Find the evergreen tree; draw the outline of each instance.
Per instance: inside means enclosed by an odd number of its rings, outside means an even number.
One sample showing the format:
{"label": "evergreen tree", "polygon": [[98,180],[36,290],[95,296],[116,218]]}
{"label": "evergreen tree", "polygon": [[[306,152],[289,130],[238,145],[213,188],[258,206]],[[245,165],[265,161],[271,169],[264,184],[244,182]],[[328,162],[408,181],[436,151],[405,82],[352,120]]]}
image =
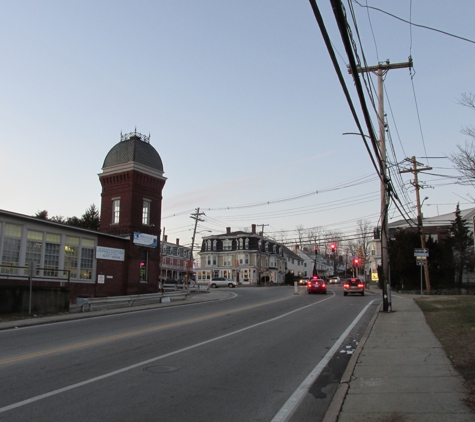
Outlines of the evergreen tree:
{"label": "evergreen tree", "polygon": [[37,211],[37,212],[34,216],[34,217],[45,220],[48,220],[48,212],[47,210],[43,210],[41,211]]}
{"label": "evergreen tree", "polygon": [[462,219],[459,204],[456,205],[455,218],[449,230],[451,236],[446,242],[451,246],[453,253],[453,259],[455,271],[455,284],[460,287],[462,283],[463,271],[472,263],[473,247],[474,240],[473,235],[468,226],[468,222]]}
{"label": "evergreen tree", "polygon": [[100,216],[99,211],[95,205],[96,204],[92,204],[85,212],[82,216],[81,219],[81,227],[83,227],[92,230],[99,230],[100,222]]}

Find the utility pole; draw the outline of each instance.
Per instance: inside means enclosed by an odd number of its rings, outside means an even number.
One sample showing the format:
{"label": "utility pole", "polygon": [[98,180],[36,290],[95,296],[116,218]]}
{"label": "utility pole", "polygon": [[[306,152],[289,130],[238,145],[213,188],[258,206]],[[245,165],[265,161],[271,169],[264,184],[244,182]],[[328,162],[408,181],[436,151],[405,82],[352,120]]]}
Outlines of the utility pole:
{"label": "utility pole", "polygon": [[[192,241],[190,253],[190,264],[187,268],[187,275],[186,282],[189,283],[189,276],[190,278],[189,272],[190,268],[193,268],[194,261],[193,257],[193,253],[195,238],[197,227],[198,222],[202,222],[205,220],[200,217],[205,215],[205,213],[201,212],[200,214],[200,208],[198,207],[195,212],[195,213],[190,215],[190,218],[194,219],[195,221],[194,229],[192,237]],[[212,275],[211,273],[211,277],[212,279]]]}
{"label": "utility pole", "polygon": [[262,227],[260,235],[261,235],[261,239],[259,249],[258,260],[259,258],[258,267],[258,284],[260,284],[262,268],[262,249],[264,241],[264,227],[270,225],[268,224],[261,224]]}
{"label": "utility pole", "polygon": [[[377,75],[378,79],[378,110],[379,132],[379,146],[381,161],[381,185],[380,189],[381,197],[381,204],[380,208],[382,229],[381,232],[381,262],[384,280],[382,284],[383,290],[383,310],[386,312],[390,311],[388,296],[387,285],[389,281],[389,251],[388,246],[389,242],[388,223],[388,216],[389,198],[385,183],[387,179],[386,147],[385,140],[385,128],[384,99],[383,76],[391,69],[412,68],[412,58],[410,57],[408,62],[390,64],[389,60],[382,62],[375,66],[370,66],[362,68],[358,68],[358,73],[362,73],[371,72]],[[351,69],[349,68],[349,72],[351,75]]]}
{"label": "utility pole", "polygon": [[[407,173],[409,172],[414,174],[414,181],[410,183],[415,187],[416,195],[416,201],[418,214],[417,217],[418,225],[418,229],[420,234],[421,242],[421,247],[426,248],[425,236],[423,230],[423,222],[421,210],[420,196],[419,192],[420,188],[424,188],[419,184],[418,177],[418,173],[422,171],[429,170],[433,168],[429,167],[418,168],[418,166],[422,166],[423,164],[416,161],[416,157],[414,155],[411,159],[407,158],[404,160],[412,164],[413,168],[405,170],[401,170],[400,173]],[[427,294],[429,295],[431,294],[431,290],[429,272],[427,258],[423,266],[424,268],[425,279]]]}

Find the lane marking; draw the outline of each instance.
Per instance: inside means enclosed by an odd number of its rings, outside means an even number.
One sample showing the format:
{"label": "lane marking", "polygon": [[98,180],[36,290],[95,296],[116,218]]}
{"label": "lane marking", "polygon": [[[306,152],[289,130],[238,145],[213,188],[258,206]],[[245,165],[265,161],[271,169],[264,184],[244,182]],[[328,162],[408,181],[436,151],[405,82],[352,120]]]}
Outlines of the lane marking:
{"label": "lane marking", "polygon": [[360,313],[339,338],[328,352],[301,384],[273,418],[271,422],[287,422],[296,410],[311,387],[337,350],[338,350],[345,339],[367,310],[376,300],[372,300]]}
{"label": "lane marking", "polygon": [[[316,305],[322,303],[335,297],[334,292],[333,295],[319,301],[291,311],[281,315],[223,335],[201,342],[143,361],[137,363],[99,376],[58,389],[9,405],[0,408],[0,413],[15,409],[53,396],[102,380],[115,376],[128,371],[157,361],[184,352],[230,337],[265,324],[273,322],[286,317],[290,315]],[[253,308],[262,305],[252,305],[248,308]],[[229,310],[219,314],[229,314]],[[280,299],[269,303],[277,302],[283,299]],[[144,332],[151,331],[153,329],[148,329]],[[202,319],[207,319],[203,317]]]}
{"label": "lane marking", "polygon": [[129,337],[148,333],[191,323],[201,322],[210,319],[220,317],[237,312],[245,311],[267,305],[272,304],[292,298],[293,296],[260,303],[239,308],[232,311],[228,310],[199,317],[194,317],[190,319],[184,320],[163,325],[158,325],[151,327],[119,334],[73,344],[37,352],[0,360],[0,366],[6,364],[12,363],[53,354],[65,351],[70,351],[75,349],[108,342],[110,341],[122,339]]}

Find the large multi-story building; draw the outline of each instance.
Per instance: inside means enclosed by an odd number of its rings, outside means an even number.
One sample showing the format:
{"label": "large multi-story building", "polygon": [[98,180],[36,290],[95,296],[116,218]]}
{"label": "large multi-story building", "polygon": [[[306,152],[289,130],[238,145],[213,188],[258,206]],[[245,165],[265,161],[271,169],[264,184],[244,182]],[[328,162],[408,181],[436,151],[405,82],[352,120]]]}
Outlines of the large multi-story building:
{"label": "large multi-story building", "polygon": [[27,286],[31,275],[34,288],[67,288],[70,302],[74,302],[77,297],[124,295],[157,292],[161,272],[160,237],[162,190],[166,181],[160,156],[150,142],[150,138],[135,132],[120,136],[120,141],[107,154],[99,178],[102,188],[101,218],[99,231],[84,229],[7,211],[0,210],[0,285],[4,293],[8,287],[9,294],[20,287]]}
{"label": "large multi-story building", "polygon": [[222,234],[203,237],[201,249],[198,254],[200,258],[200,269],[196,270],[196,281],[205,281],[215,277],[225,277],[240,284],[253,285],[264,283],[272,283],[279,284],[285,282],[286,264],[283,245],[264,237],[261,233],[256,233],[256,225],[252,224],[251,232],[239,231],[232,232],[230,227],[226,228],[226,233]]}
{"label": "large multi-story building", "polygon": [[186,280],[193,272],[190,259],[191,253],[191,248],[181,245],[179,239],[176,239],[176,243],[167,242],[167,235],[164,235],[160,246],[162,259],[161,264],[161,274],[160,279],[162,282],[173,281],[173,282]]}

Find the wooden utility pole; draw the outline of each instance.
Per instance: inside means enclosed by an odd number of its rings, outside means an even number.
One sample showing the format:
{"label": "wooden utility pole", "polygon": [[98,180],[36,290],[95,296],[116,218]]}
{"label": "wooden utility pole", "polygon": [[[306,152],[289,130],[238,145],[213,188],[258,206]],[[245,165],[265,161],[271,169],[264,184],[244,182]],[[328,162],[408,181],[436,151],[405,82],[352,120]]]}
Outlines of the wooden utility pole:
{"label": "wooden utility pole", "polygon": [[262,260],[262,249],[264,241],[264,227],[269,225],[267,224],[261,224],[262,228],[260,235],[261,237],[261,242],[260,242],[258,258],[259,259],[258,266],[258,283],[259,285],[261,280]]}
{"label": "wooden utility pole", "polygon": [[[383,309],[385,312],[390,311],[387,288],[387,284],[390,281],[389,276],[388,221],[388,214],[389,198],[385,182],[387,178],[386,147],[385,140],[385,128],[384,99],[383,76],[391,69],[412,68],[412,58],[409,58],[409,62],[389,64],[389,60],[382,62],[375,66],[370,66],[362,68],[358,68],[358,73],[362,73],[371,72],[377,75],[378,79],[378,110],[379,132],[379,142],[378,142],[381,160],[381,177],[382,177],[380,189],[381,201],[380,211],[382,228],[381,233],[381,262],[384,280],[382,284],[383,290]],[[349,72],[351,75],[351,69],[349,68]]]}
{"label": "wooden utility pole", "polygon": [[[420,197],[419,190],[423,187],[419,184],[418,177],[418,173],[422,171],[429,170],[433,169],[429,167],[418,168],[418,166],[422,166],[423,164],[416,161],[416,157],[414,155],[411,159],[407,158],[404,160],[412,164],[412,169],[402,170],[401,169],[400,173],[407,173],[409,172],[414,174],[414,181],[410,183],[415,187],[417,208],[418,213],[417,217],[418,225],[418,229],[420,234],[421,242],[421,248],[426,248],[425,236],[423,230],[423,221],[422,217]],[[429,272],[427,258],[424,264],[424,269],[426,288],[427,294],[430,295],[431,294],[431,290]]]}
{"label": "wooden utility pole", "polygon": [[[189,283],[189,273],[190,268],[193,269],[194,260],[193,257],[193,252],[196,233],[198,221],[203,222],[204,220],[200,217],[206,214],[202,212],[200,214],[200,209],[198,206],[195,213],[190,215],[190,218],[194,219],[195,221],[194,229],[192,237],[192,242],[190,252],[190,263],[189,267],[187,264],[187,277],[186,282]],[[212,279],[212,275],[211,273],[211,277]]]}

